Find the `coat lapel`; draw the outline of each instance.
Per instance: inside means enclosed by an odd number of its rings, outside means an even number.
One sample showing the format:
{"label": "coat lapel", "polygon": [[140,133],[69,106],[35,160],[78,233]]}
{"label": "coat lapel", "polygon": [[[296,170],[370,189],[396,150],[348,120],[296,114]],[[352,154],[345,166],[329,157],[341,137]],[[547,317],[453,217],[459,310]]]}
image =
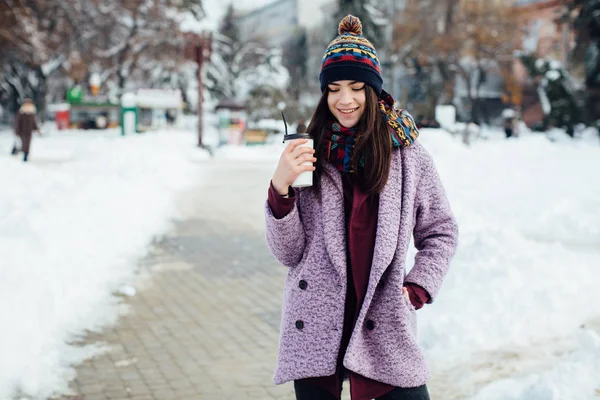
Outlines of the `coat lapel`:
{"label": "coat lapel", "polygon": [[343,186],[340,172],[333,166],[326,162],[321,180],[322,209],[323,215],[324,233],[326,249],[333,264],[342,282],[346,280],[346,234],[344,209]]}
{"label": "coat lapel", "polygon": [[400,149],[393,151],[391,166],[388,181],[380,195],[376,238],[371,271],[369,289],[376,287],[381,277],[392,261],[397,247],[401,214],[402,192],[402,180],[401,153]]}
{"label": "coat lapel", "polygon": [[[371,271],[369,289],[376,286],[386,269],[392,261],[397,246],[401,213],[402,177],[402,171],[400,159],[402,153],[397,149],[393,153],[388,181],[380,195],[376,238]],[[343,190],[341,176],[335,167],[329,164],[325,164],[325,170],[321,180],[322,190],[322,207],[326,249],[341,280],[346,280],[346,237]]]}

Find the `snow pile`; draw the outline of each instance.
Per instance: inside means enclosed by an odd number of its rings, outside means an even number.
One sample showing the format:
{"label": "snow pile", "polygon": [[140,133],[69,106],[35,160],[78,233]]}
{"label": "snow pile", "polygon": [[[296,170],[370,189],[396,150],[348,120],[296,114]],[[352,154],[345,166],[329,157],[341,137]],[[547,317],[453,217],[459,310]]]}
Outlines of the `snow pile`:
{"label": "snow pile", "polygon": [[144,256],[153,237],[167,230],[175,213],[174,194],[199,182],[198,164],[192,160],[204,157],[198,154],[193,133],[167,132],[123,137],[115,130],[102,133],[65,131],[41,138],[34,138],[30,163],[26,164],[8,155],[12,142],[11,134],[0,135],[0,171],[0,184],[3,189],[0,195],[0,253],[3,257],[0,272],[0,314],[5,328],[0,333],[0,399],[9,399],[19,388],[24,394],[42,398],[66,389],[66,382],[75,374],[69,365],[81,361],[98,349],[74,347],[64,343],[75,341],[89,330],[98,329],[114,321],[118,314],[118,298],[110,294],[122,290],[122,285],[131,281],[136,271],[136,262]]}
{"label": "snow pile", "polygon": [[578,340],[579,348],[552,369],[540,373],[536,373],[517,379],[507,379],[494,382],[477,394],[472,400],[574,400],[597,399],[599,394],[600,386],[598,379],[600,375],[600,336],[592,331],[586,330],[579,333]]}
{"label": "snow pile", "polygon": [[[420,311],[420,339],[434,370],[468,368],[476,360],[508,358],[515,372],[521,373],[534,364],[543,369],[557,363],[554,353],[567,353],[577,345],[574,339],[581,325],[600,316],[600,293],[597,289],[600,273],[600,189],[596,183],[600,160],[600,146],[578,141],[553,143],[540,135],[528,135],[517,140],[495,141],[476,141],[469,149],[443,131],[422,129],[421,140],[432,154],[444,183],[460,226],[460,246],[436,303]],[[570,386],[584,388],[597,367],[591,364],[580,378],[573,376]],[[475,373],[454,383],[476,389],[478,377]],[[536,390],[551,390],[551,374],[548,379],[539,381]],[[510,358],[528,348],[536,350],[535,355]],[[532,399],[526,392],[516,392],[509,398]],[[538,397],[543,398],[591,398],[573,397],[562,392],[566,397]],[[489,376],[489,381],[497,380],[499,376]],[[574,356],[578,363],[587,361]]]}

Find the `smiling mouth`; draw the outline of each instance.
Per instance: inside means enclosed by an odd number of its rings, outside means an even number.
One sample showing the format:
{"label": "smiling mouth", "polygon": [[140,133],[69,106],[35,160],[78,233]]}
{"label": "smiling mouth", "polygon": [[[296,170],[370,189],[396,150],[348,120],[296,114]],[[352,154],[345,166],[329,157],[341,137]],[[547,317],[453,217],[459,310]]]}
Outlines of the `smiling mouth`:
{"label": "smiling mouth", "polygon": [[346,115],[351,114],[359,109],[359,107],[355,107],[357,108],[347,109],[338,109],[339,112]]}

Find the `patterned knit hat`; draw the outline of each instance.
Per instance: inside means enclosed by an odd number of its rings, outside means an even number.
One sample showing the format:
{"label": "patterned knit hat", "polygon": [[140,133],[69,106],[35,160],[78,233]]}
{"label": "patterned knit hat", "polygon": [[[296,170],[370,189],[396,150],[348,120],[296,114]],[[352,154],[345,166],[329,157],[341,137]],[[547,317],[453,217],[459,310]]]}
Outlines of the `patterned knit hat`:
{"label": "patterned knit hat", "polygon": [[348,15],[340,22],[338,30],[339,35],[331,42],[325,52],[322,62],[320,77],[321,92],[323,92],[329,83],[341,80],[352,80],[364,82],[372,87],[378,95],[381,93],[383,82],[381,75],[380,66],[376,51],[374,47],[366,38],[362,36],[362,25],[358,17]]}

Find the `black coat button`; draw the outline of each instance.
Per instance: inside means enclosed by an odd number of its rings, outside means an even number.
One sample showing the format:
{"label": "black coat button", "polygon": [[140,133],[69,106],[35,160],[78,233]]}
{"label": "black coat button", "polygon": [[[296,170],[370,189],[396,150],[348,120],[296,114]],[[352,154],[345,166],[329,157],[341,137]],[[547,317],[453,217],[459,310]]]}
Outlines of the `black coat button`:
{"label": "black coat button", "polygon": [[374,321],[370,320],[369,319],[366,323],[366,328],[370,331],[374,330],[375,326],[375,325]]}
{"label": "black coat button", "polygon": [[307,286],[307,282],[304,280],[300,280],[299,283],[299,288],[302,290],[306,290],[308,285]]}
{"label": "black coat button", "polygon": [[300,320],[298,320],[297,322],[296,320],[295,326],[296,324],[296,328],[300,330],[304,328],[304,322]]}

